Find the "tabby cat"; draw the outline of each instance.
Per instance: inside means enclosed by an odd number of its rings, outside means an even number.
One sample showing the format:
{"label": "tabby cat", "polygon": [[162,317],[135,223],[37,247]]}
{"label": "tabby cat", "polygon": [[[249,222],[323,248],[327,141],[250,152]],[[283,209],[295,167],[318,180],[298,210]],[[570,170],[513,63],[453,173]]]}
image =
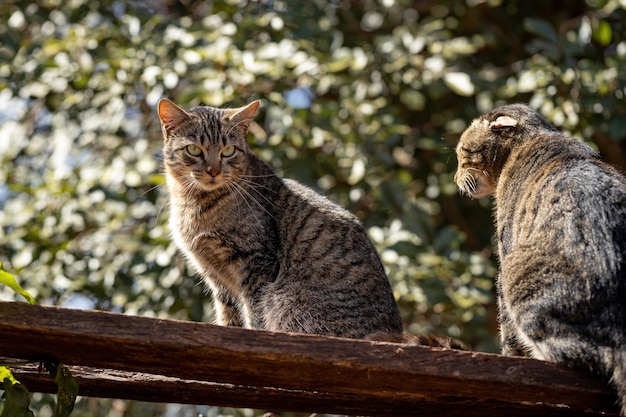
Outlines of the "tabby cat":
{"label": "tabby cat", "polygon": [[226,109],[202,106],[186,111],[167,99],[162,99],[157,105],[164,138],[163,156],[171,207],[170,227],[176,244],[197,270],[212,292],[217,315],[217,323],[221,325],[358,338],[373,332],[402,332],[402,325],[389,282],[376,250],[356,217],[324,197],[295,181],[279,178],[250,148],[246,140],[250,124],[259,106],[258,100],[242,108]]}
{"label": "tabby cat", "polygon": [[516,104],[500,107],[474,120],[463,134],[457,147],[458,169],[454,178],[461,192],[471,197],[495,195],[495,212],[500,268],[497,284],[502,350],[505,355],[521,355],[528,352],[533,357],[547,361],[567,363],[599,373],[612,383],[620,398],[622,415],[626,415],[626,179],[614,169],[601,161],[596,153],[586,144],[562,134],[526,105]]}

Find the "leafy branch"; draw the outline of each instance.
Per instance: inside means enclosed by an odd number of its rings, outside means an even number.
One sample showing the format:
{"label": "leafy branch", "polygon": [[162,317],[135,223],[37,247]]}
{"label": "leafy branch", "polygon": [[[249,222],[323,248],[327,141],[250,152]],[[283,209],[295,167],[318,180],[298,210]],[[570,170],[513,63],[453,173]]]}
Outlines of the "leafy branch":
{"label": "leafy branch", "polygon": [[[9,368],[5,366],[0,366],[0,378],[4,391],[3,398],[5,399],[4,406],[0,417],[34,417],[34,413],[29,409],[30,401],[30,396],[29,392],[25,386],[16,380]],[[77,380],[71,374],[69,370],[62,364],[57,362],[47,361],[44,365],[58,386],[56,406],[52,417],[69,417],[74,407],[78,392],[79,385]],[[22,296],[31,304],[37,304],[35,298],[21,287],[14,275],[4,270],[0,261],[0,283],[7,286]]]}

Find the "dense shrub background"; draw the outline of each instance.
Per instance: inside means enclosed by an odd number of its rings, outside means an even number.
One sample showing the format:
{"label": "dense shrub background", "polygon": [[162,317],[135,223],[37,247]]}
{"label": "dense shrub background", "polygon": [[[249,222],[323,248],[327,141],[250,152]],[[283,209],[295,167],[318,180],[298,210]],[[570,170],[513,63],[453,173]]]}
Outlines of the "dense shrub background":
{"label": "dense shrub background", "polygon": [[[260,97],[264,103],[250,136],[256,150],[283,176],[304,182],[355,212],[365,224],[384,261],[408,332],[450,334],[477,350],[497,352],[497,327],[492,283],[497,270],[489,199],[475,201],[459,196],[452,180],[456,166],[454,147],[461,132],[473,118],[499,104],[526,101],[564,131],[594,144],[608,161],[626,168],[626,2],[622,0],[525,1],[475,0],[336,0],[184,1],[4,0],[0,5],[0,229],[0,260],[41,303],[119,311],[130,314],[212,321],[211,301],[168,238],[166,197],[160,166],[161,135],[154,107],[160,97],[170,97],[181,105],[240,106]],[[258,415],[260,411],[181,407],[86,399],[79,401],[75,415],[84,416]],[[35,396],[41,415],[46,415],[47,396]],[[18,296],[0,287],[0,299],[11,300]]]}

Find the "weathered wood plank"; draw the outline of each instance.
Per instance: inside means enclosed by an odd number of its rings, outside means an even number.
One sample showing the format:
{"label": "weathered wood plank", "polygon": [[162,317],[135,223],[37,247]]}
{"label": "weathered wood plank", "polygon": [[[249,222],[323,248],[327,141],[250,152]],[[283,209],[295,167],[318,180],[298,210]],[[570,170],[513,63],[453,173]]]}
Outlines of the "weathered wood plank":
{"label": "weathered wood plank", "polygon": [[[283,410],[309,412],[339,412],[353,415],[388,416],[420,415],[457,417],[496,415],[519,416],[590,416],[599,414],[592,410],[576,410],[566,406],[526,402],[519,403],[494,400],[460,399],[454,397],[426,398],[417,403],[399,402],[392,396],[373,397],[344,395],[339,393],[331,393],[239,386],[201,381],[192,381],[162,376],[120,371],[71,366],[70,370],[80,383],[80,394],[84,396],[127,399],[155,402],[171,402],[191,404],[206,404],[228,407],[248,407],[257,409],[278,411]],[[11,367],[15,376],[33,392],[56,393],[56,386],[48,376],[39,372],[38,365],[31,364]]]}
{"label": "weathered wood plank", "polygon": [[[384,396],[376,398],[328,393],[239,386],[198,381],[191,381],[152,375],[81,367],[69,367],[72,373],[80,382],[80,393],[85,396],[128,399],[155,402],[172,402],[192,404],[206,404],[229,407],[238,407],[245,406],[257,409],[278,411],[283,410],[309,412],[314,409],[318,412],[339,412],[353,415],[390,416],[417,415],[459,417],[492,415],[523,416],[588,416],[598,414],[591,411],[576,411],[567,407],[532,403],[516,403],[487,400],[447,398],[439,399],[426,399],[416,404],[395,401],[393,397]],[[56,393],[56,387],[48,376],[38,372],[37,365],[13,367],[14,375],[30,389],[35,392]]]}
{"label": "weathered wood plank", "polygon": [[[498,355],[305,335],[267,332],[215,326],[207,324],[136,317],[104,312],[72,310],[15,303],[0,303],[0,356],[37,360],[54,358],[67,365],[82,366],[81,395],[127,398],[122,391],[132,394],[132,398],[151,401],[208,404],[283,410],[378,415],[405,415],[419,412],[440,415],[481,415],[505,412],[509,415],[596,415],[602,413],[616,414],[614,394],[594,376],[565,367],[525,358],[509,358]],[[37,376],[25,371],[21,376],[25,383],[41,384]],[[120,378],[120,371],[135,373],[135,378]]]}

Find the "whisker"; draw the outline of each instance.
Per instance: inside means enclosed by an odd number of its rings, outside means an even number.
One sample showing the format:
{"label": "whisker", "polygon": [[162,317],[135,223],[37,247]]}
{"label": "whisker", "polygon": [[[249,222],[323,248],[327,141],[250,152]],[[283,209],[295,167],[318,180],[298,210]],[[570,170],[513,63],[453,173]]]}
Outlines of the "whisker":
{"label": "whisker", "polygon": [[171,204],[170,199],[165,199],[165,200],[159,209],[157,213],[156,219],[156,223],[158,224],[160,220],[161,215],[165,212],[166,207],[167,207]]}
{"label": "whisker", "polygon": [[[260,208],[268,214],[272,219],[276,220],[272,213],[268,209],[263,206],[260,201],[259,202],[249,190],[237,183],[232,183],[238,190],[240,192],[254,201],[257,205]],[[249,187],[253,190],[268,203],[271,205],[273,205],[271,200],[266,197],[260,192],[253,187]],[[247,199],[243,199],[247,202]]]}
{"label": "whisker", "polygon": [[275,177],[276,175],[272,173],[273,174],[261,175],[249,175],[243,174],[239,176],[242,178],[264,178]]}
{"label": "whisker", "polygon": [[477,188],[477,181],[475,177],[470,174],[467,179],[468,183],[468,185],[473,195],[476,192]]}
{"label": "whisker", "polygon": [[185,198],[189,198],[193,195],[193,191],[195,187],[193,179],[190,174],[186,175],[182,175],[177,177],[178,179],[182,179],[182,185],[183,187],[182,192]]}
{"label": "whisker", "polygon": [[258,222],[257,212],[252,207],[246,197],[243,193],[241,187],[236,183],[227,183],[226,185],[229,192],[233,198],[236,202],[238,211],[243,215],[244,214],[241,210],[239,205],[239,201],[235,193],[237,193],[246,204],[257,222]]}
{"label": "whisker", "polygon": [[473,170],[479,172],[481,172],[474,168],[465,168],[459,180],[457,185],[461,194],[465,194],[471,197],[472,195],[476,193],[478,185],[478,181],[476,177],[469,171]]}
{"label": "whisker", "polygon": [[259,185],[260,187],[265,189],[274,193],[276,193],[277,192],[273,190],[255,183],[251,183],[243,182],[246,184],[250,187],[251,190],[255,192],[261,197],[268,203],[273,206],[273,202],[267,198],[264,194],[255,187],[255,185]]}
{"label": "whisker", "polygon": [[[276,193],[277,191],[269,187],[262,184],[260,184],[256,182],[244,179],[240,179],[240,183],[241,182],[253,188],[261,188],[272,193]],[[257,191],[258,192],[259,191],[255,189],[255,191]]]}
{"label": "whisker", "polygon": [[157,184],[152,187],[151,187],[142,193],[138,195],[135,201],[140,198],[143,197],[152,191],[160,187],[165,184],[161,183],[163,184]]}
{"label": "whisker", "polygon": [[226,186],[229,192],[235,201],[237,206],[237,211],[241,214],[243,214],[241,210],[241,208],[239,204],[239,200],[235,194],[235,193],[239,194],[240,197],[243,198],[244,202],[251,208],[245,198],[234,185],[235,184],[227,183],[226,182]]}

